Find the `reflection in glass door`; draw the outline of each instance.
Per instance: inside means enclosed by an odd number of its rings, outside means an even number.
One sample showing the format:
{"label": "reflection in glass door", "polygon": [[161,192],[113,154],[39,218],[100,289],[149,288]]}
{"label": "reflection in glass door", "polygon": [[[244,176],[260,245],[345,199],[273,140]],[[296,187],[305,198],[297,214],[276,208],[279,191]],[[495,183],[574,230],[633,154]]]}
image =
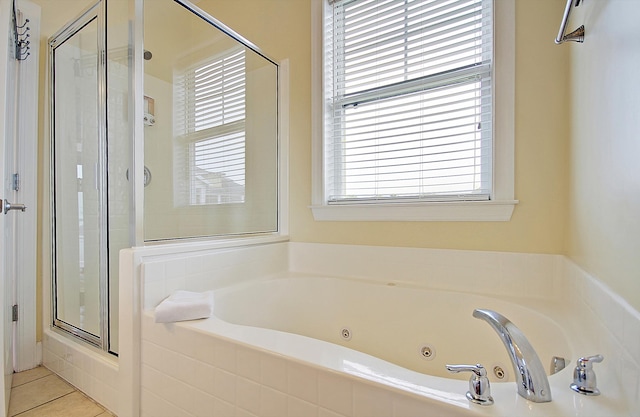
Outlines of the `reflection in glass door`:
{"label": "reflection in glass door", "polygon": [[268,234],[278,232],[279,177],[278,150],[278,64],[205,11],[186,0],[155,0],[144,2],[144,46],[149,54],[144,63],[144,95],[157,113],[153,122],[144,128],[144,163],[153,174],[153,181],[144,190],[144,240],[148,242],[220,236]]}
{"label": "reflection in glass door", "polygon": [[53,188],[52,202],[54,286],[53,290],[54,326],[74,334],[103,349],[108,350],[108,315],[105,311],[108,301],[108,239],[106,111],[105,106],[105,66],[104,5],[100,2],[53,37],[50,41],[52,114]]}

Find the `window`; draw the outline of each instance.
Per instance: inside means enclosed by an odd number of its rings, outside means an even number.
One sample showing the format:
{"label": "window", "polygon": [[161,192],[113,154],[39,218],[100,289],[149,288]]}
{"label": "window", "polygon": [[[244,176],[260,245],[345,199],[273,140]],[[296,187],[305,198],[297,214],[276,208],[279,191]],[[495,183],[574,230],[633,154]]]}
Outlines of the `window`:
{"label": "window", "polygon": [[[505,212],[509,218],[513,208],[512,191],[505,208],[503,204],[510,191],[504,191],[504,180],[494,178],[496,163],[493,84],[495,74],[493,58],[493,0],[336,0],[324,3],[323,40],[323,104],[322,129],[321,144],[315,139],[316,164],[313,176],[321,175],[322,181],[315,179],[313,215],[320,220],[503,220]],[[447,207],[444,215],[431,216],[429,207]],[[500,214],[479,215],[471,213],[481,207]],[[454,212],[462,209],[465,214],[460,218]],[[500,172],[505,163],[499,160]]]}
{"label": "window", "polygon": [[176,91],[174,102],[176,118],[175,126],[179,140],[178,158],[182,173],[180,183],[184,185],[177,188],[178,201],[183,205],[202,205],[244,202],[245,196],[245,49],[234,49],[189,69],[179,75],[175,81]]}

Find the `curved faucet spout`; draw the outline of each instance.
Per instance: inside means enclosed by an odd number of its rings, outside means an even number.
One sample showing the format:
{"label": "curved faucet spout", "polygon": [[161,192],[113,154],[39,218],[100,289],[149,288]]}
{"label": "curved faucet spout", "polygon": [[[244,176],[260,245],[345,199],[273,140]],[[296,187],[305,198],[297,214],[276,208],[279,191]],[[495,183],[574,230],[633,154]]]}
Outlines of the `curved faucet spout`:
{"label": "curved faucet spout", "polygon": [[535,402],[547,402],[551,401],[551,393],[546,373],[537,354],[521,330],[505,317],[495,311],[482,309],[475,309],[473,313],[473,317],[481,319],[487,322],[498,334],[509,354],[516,378],[518,394],[528,400]]}

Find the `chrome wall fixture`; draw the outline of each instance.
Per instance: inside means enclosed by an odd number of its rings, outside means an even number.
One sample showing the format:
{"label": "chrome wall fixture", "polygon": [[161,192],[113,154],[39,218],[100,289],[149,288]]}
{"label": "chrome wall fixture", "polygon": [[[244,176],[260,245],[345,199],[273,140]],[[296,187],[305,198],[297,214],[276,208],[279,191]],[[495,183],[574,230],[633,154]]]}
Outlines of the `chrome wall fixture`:
{"label": "chrome wall fixture", "polygon": [[570,41],[582,43],[584,42],[585,28],[583,24],[575,30],[565,35],[567,25],[572,7],[577,7],[581,4],[582,0],[567,0],[567,2],[561,24],[558,35],[555,40],[555,44],[559,44]]}

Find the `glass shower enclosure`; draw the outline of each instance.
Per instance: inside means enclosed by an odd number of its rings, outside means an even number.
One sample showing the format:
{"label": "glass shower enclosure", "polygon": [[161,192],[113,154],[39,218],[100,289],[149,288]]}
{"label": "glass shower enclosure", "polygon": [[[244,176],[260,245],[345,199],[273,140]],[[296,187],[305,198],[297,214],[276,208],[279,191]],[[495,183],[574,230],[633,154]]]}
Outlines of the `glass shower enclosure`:
{"label": "glass shower enclosure", "polygon": [[146,243],[179,239],[276,233],[278,226],[278,65],[255,46],[232,31],[205,11],[205,7],[213,10],[216,2],[203,0],[195,5],[187,1],[169,0],[154,0],[144,2],[144,94],[145,98],[144,163],[152,179],[144,189],[144,236]]}
{"label": "glass shower enclosure", "polygon": [[[49,38],[49,72],[51,176],[52,296],[52,326],[72,334],[101,349],[117,355],[118,349],[118,251],[130,246],[130,187],[125,176],[131,162],[130,129],[128,107],[130,62],[127,32],[128,18],[127,2],[111,1],[99,0]],[[107,10],[110,18],[108,34],[107,27]]]}
{"label": "glass shower enclosure", "polygon": [[106,260],[108,256],[106,216],[104,212],[107,199],[106,166],[106,112],[101,95],[105,91],[98,87],[103,84],[106,74],[104,62],[100,62],[105,49],[104,22],[104,3],[98,3],[52,39],[50,43],[53,110],[52,124],[55,139],[53,148],[54,190],[55,271],[57,276],[63,276],[68,278],[56,281],[55,325],[71,332],[100,347],[105,348],[101,335],[106,333],[101,309],[106,305],[102,299],[106,294],[105,288],[101,288],[108,274],[108,266]]}
{"label": "glass shower enclosure", "polygon": [[[256,47],[206,12],[215,7],[215,0],[200,0],[197,5],[185,0],[99,0],[49,39],[49,75],[51,158],[52,326],[115,355],[118,351],[118,253],[121,248],[198,239],[217,239],[278,233],[279,229],[279,65]],[[131,33],[131,11],[135,9],[134,28],[142,21],[140,14],[144,15],[144,31]]]}

